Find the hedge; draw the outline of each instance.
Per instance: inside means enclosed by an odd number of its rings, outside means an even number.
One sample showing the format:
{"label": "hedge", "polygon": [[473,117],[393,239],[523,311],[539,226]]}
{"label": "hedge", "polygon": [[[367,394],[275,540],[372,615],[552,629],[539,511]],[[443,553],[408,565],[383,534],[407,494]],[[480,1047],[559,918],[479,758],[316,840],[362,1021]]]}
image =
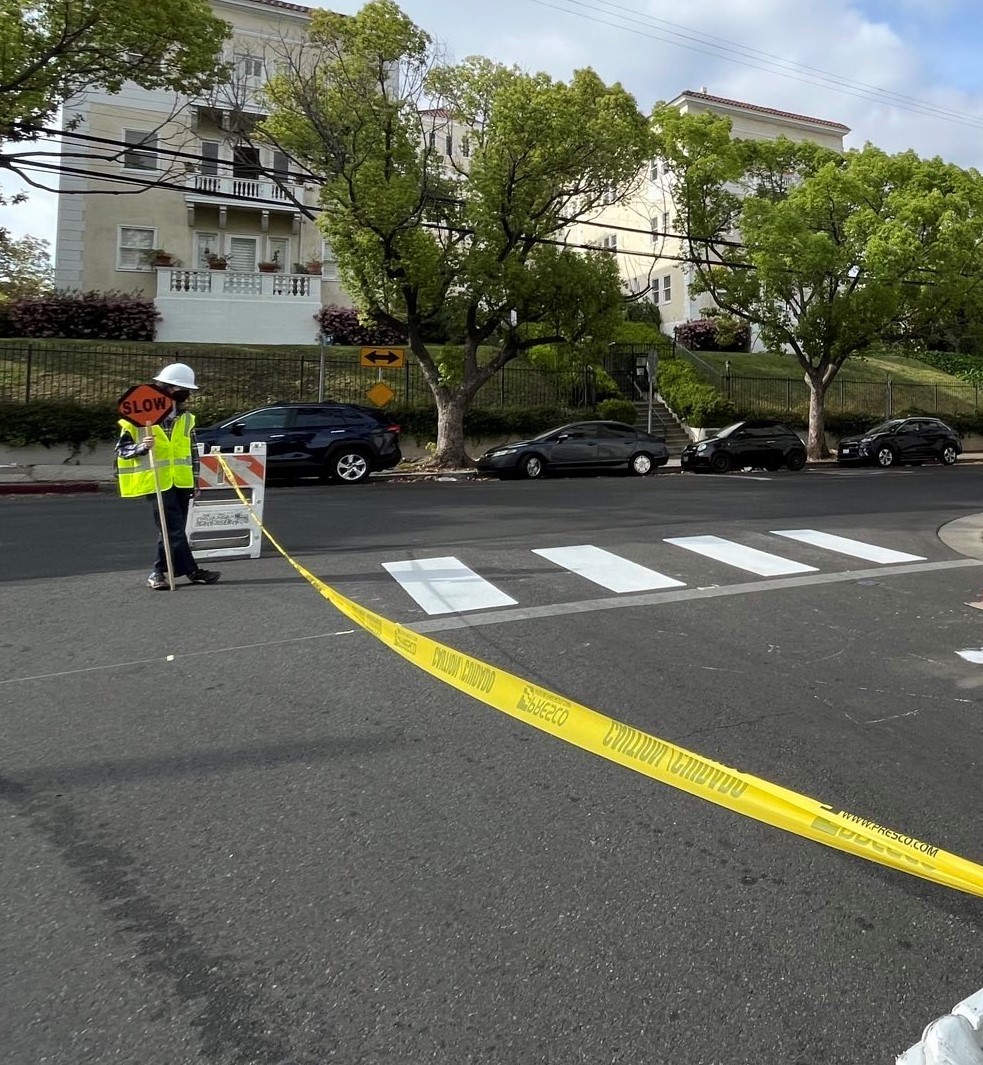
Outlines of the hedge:
{"label": "hedge", "polygon": [[[101,442],[113,441],[118,437],[117,414],[114,405],[84,406],[73,402],[37,401],[28,403],[0,403],[0,444],[17,447],[36,445],[50,447],[65,444],[94,446]],[[559,407],[472,410],[465,416],[465,435],[472,440],[520,435],[530,436],[565,423],[584,419],[584,412]],[[436,440],[437,432],[436,409],[430,406],[386,410],[393,420],[400,425],[403,435],[421,444]],[[203,404],[193,408],[199,426],[210,425],[236,414],[241,408]]]}
{"label": "hedge", "polygon": [[690,425],[702,427],[719,427],[736,420],[738,413],[734,405],[710,385],[703,381],[689,363],[673,355],[666,355],[660,360],[657,379],[658,392],[675,415]]}
{"label": "hedge", "polygon": [[60,291],[40,296],[17,298],[5,305],[4,320],[9,324],[5,332],[26,338],[67,338],[99,340],[152,341],[161,315],[156,309],[153,298],[139,293]]}

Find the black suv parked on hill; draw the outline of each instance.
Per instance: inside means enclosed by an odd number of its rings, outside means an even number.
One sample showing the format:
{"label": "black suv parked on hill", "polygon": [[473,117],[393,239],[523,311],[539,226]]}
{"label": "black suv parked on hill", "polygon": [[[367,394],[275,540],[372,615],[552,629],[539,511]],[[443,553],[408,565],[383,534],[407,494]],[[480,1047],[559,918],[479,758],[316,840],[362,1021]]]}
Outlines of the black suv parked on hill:
{"label": "black suv parked on hill", "polygon": [[862,435],[839,441],[837,458],[840,464],[869,463],[885,468],[904,463],[921,463],[927,461],[937,461],[945,465],[954,464],[962,450],[958,435],[951,427],[937,418],[924,417],[890,419],[872,428]]}
{"label": "black suv parked on hill", "polygon": [[278,403],[237,415],[214,426],[196,429],[196,438],[207,450],[217,446],[223,451],[233,451],[238,445],[247,448],[251,442],[266,442],[268,475],[317,475],[323,480],[352,484],[364,481],[371,472],[392,468],[402,460],[399,442],[400,427],[382,411],[363,406],[333,402],[317,403]]}

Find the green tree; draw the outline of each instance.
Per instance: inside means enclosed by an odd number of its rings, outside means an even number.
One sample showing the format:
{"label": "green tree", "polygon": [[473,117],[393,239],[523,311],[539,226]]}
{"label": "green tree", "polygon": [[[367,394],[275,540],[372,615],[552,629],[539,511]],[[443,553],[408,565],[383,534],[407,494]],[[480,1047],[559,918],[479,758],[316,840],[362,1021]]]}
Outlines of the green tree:
{"label": "green tree", "polygon": [[116,94],[128,79],[147,89],[162,88],[196,95],[222,78],[225,70],[218,58],[224,41],[229,35],[230,25],[215,17],[207,0],[24,0],[0,0],[0,142],[33,138],[67,100],[92,87]]}
{"label": "green tree", "polygon": [[47,241],[28,235],[18,239],[12,238],[8,230],[0,227],[0,308],[9,301],[24,296],[39,295],[52,290],[52,270]]}
{"label": "green tree", "polygon": [[[334,250],[343,280],[364,315],[402,329],[434,396],[438,412],[437,466],[466,463],[463,418],[480,387],[530,348],[564,342],[574,345],[612,329],[622,316],[622,294],[616,263],[608,253],[567,248],[562,239],[570,221],[588,216],[613,189],[628,190],[651,151],[651,133],[633,98],[619,85],[607,86],[590,70],[577,71],[567,84],[474,57],[457,66],[439,66],[432,40],[390,0],[372,0],[351,18],[319,10],[313,17],[307,51],[266,87],[271,112],[261,131],[322,180],[320,226]],[[433,124],[436,106],[460,146],[466,137],[468,153],[452,165],[443,154],[444,129]],[[455,348],[433,349],[422,338],[437,320],[463,341]]]}
{"label": "green tree", "polygon": [[824,456],[824,401],[827,390],[846,360],[887,342],[904,342],[944,304],[950,314],[976,300],[983,257],[983,189],[979,175],[935,159],[925,161],[911,151],[891,156],[872,146],[842,154],[809,142],[732,140],[729,121],[712,115],[685,116],[667,105],[658,105],[653,116],[659,151],[672,171],[672,188],[695,273],[695,291],[709,293],[721,308],[751,324],[766,347],[794,352],[810,390],[808,449],[811,458]]}

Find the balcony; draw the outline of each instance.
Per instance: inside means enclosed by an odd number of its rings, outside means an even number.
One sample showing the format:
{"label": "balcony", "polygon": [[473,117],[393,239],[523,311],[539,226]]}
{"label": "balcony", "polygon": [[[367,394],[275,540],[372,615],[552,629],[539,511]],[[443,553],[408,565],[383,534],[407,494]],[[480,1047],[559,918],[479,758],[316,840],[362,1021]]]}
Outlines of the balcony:
{"label": "balcony", "polygon": [[219,228],[225,228],[227,210],[230,206],[247,209],[254,209],[262,213],[262,229],[266,231],[270,211],[291,213],[293,217],[295,230],[299,228],[301,212],[295,201],[304,201],[304,185],[286,182],[277,183],[266,177],[253,177],[192,173],[185,177],[185,200],[188,207],[188,219],[190,227],[195,225],[194,213],[196,205],[205,204],[219,206]]}
{"label": "balcony", "polygon": [[156,335],[157,341],[174,342],[276,344],[314,344],[318,330],[312,316],[321,308],[320,275],[249,272],[168,267],[157,269],[157,287],[155,304],[162,317]]}

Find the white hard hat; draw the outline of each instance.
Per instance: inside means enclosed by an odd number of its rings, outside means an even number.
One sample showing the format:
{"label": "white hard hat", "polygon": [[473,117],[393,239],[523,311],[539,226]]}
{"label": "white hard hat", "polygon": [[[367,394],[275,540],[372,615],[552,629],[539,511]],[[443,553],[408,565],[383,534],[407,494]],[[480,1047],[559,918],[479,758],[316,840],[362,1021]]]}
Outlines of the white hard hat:
{"label": "white hard hat", "polygon": [[155,381],[172,385],[176,387],[197,391],[198,387],[195,382],[195,375],[191,367],[183,363],[174,363],[166,366],[154,377]]}

